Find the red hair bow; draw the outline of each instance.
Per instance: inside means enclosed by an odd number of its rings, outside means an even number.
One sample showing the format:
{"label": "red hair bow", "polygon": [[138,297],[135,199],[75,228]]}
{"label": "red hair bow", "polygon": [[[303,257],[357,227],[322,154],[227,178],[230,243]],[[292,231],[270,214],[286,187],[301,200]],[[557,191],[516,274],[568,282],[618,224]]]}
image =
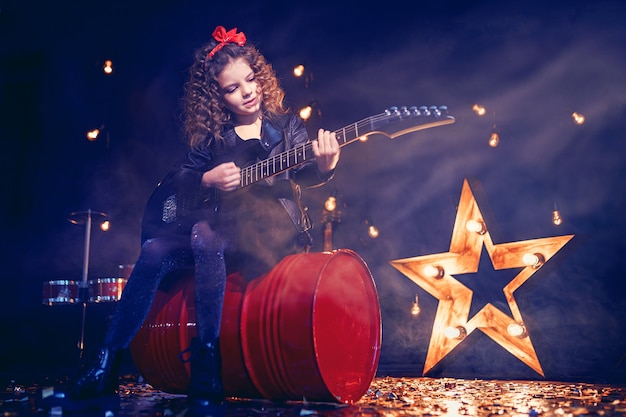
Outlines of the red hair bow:
{"label": "red hair bow", "polygon": [[211,58],[221,49],[228,43],[235,43],[240,46],[244,46],[246,42],[246,35],[242,32],[237,33],[237,28],[234,28],[228,31],[222,26],[217,26],[212,34],[213,38],[219,42],[209,53],[207,57]]}

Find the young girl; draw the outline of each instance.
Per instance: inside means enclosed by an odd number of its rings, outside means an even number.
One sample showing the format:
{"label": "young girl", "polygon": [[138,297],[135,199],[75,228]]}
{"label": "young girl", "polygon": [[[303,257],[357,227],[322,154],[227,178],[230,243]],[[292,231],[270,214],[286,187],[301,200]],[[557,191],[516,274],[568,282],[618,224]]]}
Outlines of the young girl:
{"label": "young girl", "polygon": [[158,234],[144,218],[144,243],[110,324],[96,362],[66,386],[59,386],[41,390],[44,404],[61,406],[70,409],[86,408],[117,396],[118,380],[115,363],[120,350],[127,348],[148,315],[160,282],[171,272],[191,266],[195,268],[194,280],[197,335],[190,346],[191,378],[188,395],[191,410],[202,414],[202,409],[223,402],[219,337],[227,271],[238,271],[248,280],[267,272],[286,255],[306,251],[310,245],[309,220],[300,202],[300,185],[310,187],[322,184],[331,178],[339,159],[339,146],[333,133],[319,129],[317,140],[311,142],[314,158],[290,170],[279,173],[240,190],[243,165],[265,159],[309,141],[303,122],[283,107],[284,93],[271,66],[253,45],[247,44],[244,33],[218,26],[213,33],[213,39],[197,52],[184,93],[185,131],[190,147],[189,161],[167,178],[179,192],[203,194],[215,190],[227,194],[210,210],[199,211],[188,231]]}

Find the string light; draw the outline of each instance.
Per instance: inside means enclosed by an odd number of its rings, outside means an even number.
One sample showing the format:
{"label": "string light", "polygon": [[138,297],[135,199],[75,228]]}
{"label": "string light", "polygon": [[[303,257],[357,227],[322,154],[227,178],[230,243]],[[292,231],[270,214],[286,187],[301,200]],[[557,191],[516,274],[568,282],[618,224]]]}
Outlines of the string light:
{"label": "string light", "polygon": [[100,133],[100,129],[96,128],[87,132],[86,136],[89,141],[96,141]]}
{"label": "string light", "polygon": [[110,221],[108,220],[104,220],[100,225],[100,229],[105,232],[109,231],[110,229]]}
{"label": "string light", "polygon": [[562,218],[556,202],[554,205],[554,208],[552,212],[552,223],[557,226],[561,225],[562,223]]}
{"label": "string light", "polygon": [[415,317],[420,315],[421,311],[421,309],[419,305],[418,295],[417,294],[411,308],[411,314]]}
{"label": "string light", "polygon": [[299,77],[301,77],[304,73],[305,69],[304,65],[300,64],[295,67],[294,66],[293,72],[294,76]]}
{"label": "string light", "polygon": [[478,104],[474,104],[472,108],[472,109],[477,115],[482,117],[483,116],[486,114],[486,110],[483,106]]}
{"label": "string light", "polygon": [[575,112],[571,114],[574,121],[577,125],[581,125],[585,123],[585,116],[579,113]]}
{"label": "string light", "polygon": [[113,68],[112,61],[110,60],[106,60],[103,66],[103,70],[105,74],[110,74],[113,72]]}
{"label": "string light", "polygon": [[337,200],[335,196],[329,196],[326,200],[324,204],[324,207],[326,211],[331,212],[335,211],[337,207]]}

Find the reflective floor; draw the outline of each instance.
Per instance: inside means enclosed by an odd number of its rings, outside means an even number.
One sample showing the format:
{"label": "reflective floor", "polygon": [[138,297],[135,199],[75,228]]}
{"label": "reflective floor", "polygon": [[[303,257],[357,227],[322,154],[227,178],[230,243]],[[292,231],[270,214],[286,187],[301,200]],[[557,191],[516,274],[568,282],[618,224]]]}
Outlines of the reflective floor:
{"label": "reflective floor", "polygon": [[[563,382],[529,381],[474,380],[443,378],[423,378],[377,377],[366,394],[356,404],[348,405],[299,401],[281,403],[230,398],[224,406],[215,410],[212,416],[385,416],[552,416],[626,416],[626,386]],[[119,409],[94,411],[88,413],[72,414],[60,409],[46,410],[38,409],[32,400],[38,385],[28,386],[19,385],[19,377],[4,387],[0,399],[0,417],[77,415],[84,416],[122,417],[127,416],[184,416],[188,415],[184,396],[168,394],[154,389],[133,375],[126,375],[121,380]]]}

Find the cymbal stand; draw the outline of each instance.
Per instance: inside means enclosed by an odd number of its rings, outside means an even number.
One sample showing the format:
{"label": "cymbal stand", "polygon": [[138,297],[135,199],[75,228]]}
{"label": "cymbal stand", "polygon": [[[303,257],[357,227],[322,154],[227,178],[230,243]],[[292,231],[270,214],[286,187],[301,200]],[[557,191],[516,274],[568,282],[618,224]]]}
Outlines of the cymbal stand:
{"label": "cymbal stand", "polygon": [[95,212],[89,209],[84,212],[75,212],[70,214],[69,221],[75,224],[85,223],[85,240],[83,260],[82,278],[78,287],[78,295],[79,299],[82,303],[82,311],[81,332],[78,344],[80,360],[82,359],[84,354],[85,327],[88,296],[88,275],[89,267],[90,247],[92,220],[94,215],[100,216],[106,218],[107,216],[105,213]]}

